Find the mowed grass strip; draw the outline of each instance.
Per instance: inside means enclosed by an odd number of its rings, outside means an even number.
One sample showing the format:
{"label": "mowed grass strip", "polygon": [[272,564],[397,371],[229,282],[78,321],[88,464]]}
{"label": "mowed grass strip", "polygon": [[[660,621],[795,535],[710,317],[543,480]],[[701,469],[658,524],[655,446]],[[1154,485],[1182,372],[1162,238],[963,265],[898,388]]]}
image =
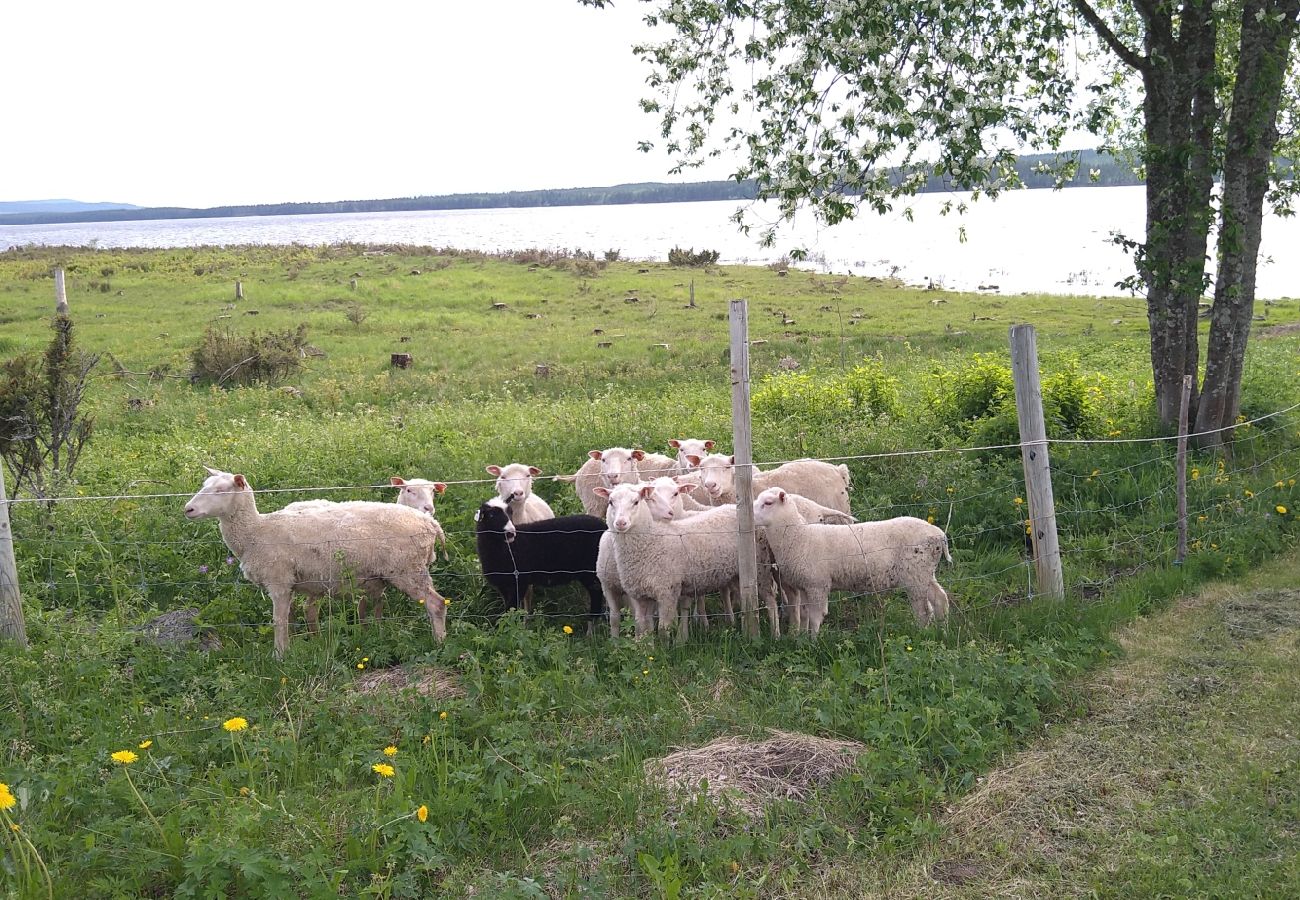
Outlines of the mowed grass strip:
{"label": "mowed grass strip", "polygon": [[807,896],[862,896],[864,881],[879,896],[936,898],[1088,896],[1117,897],[1198,896],[1233,897],[1293,897],[1300,880],[1300,588],[1300,556],[1292,551],[1239,584],[1219,583],[1123,630],[1118,638],[1125,659],[1087,679],[1079,693],[1087,714],[989,770],[971,793],[952,804],[941,823],[941,836],[916,857],[844,866],[842,858],[809,881]]}

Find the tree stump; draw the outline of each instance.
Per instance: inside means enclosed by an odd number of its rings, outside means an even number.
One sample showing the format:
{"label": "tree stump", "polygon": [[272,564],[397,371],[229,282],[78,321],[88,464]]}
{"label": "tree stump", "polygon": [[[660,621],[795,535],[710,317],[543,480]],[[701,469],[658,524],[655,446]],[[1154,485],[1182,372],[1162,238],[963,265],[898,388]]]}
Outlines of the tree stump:
{"label": "tree stump", "polygon": [[392,353],[390,357],[390,366],[395,368],[406,369],[412,365],[413,361],[412,355],[408,353]]}

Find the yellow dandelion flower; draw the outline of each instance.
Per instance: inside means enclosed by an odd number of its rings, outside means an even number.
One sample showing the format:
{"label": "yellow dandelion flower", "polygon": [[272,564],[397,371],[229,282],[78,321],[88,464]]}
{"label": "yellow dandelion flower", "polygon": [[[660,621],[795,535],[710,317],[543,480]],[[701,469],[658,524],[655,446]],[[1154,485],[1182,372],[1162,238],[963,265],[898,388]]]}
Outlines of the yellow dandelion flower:
{"label": "yellow dandelion flower", "polygon": [[0,810],[7,810],[13,807],[17,803],[16,799],[9,789],[8,785],[4,783],[0,783]]}
{"label": "yellow dandelion flower", "polygon": [[227,720],[222,723],[222,728],[227,731],[232,733],[246,730],[250,725],[244,717],[234,717]]}
{"label": "yellow dandelion flower", "polygon": [[428,809],[427,805],[421,805],[416,812],[417,819],[422,823],[426,822],[428,818]]}
{"label": "yellow dandelion flower", "polygon": [[930,524],[934,524],[934,516],[932,515],[928,515],[926,521]]}
{"label": "yellow dandelion flower", "polygon": [[391,745],[384,747],[382,752],[386,757],[392,758],[396,756],[398,752],[398,747]]}
{"label": "yellow dandelion flower", "polygon": [[242,796],[249,796],[251,792],[249,787],[245,786],[241,786],[239,789],[239,794]]}
{"label": "yellow dandelion flower", "polygon": [[562,630],[565,635],[569,635],[573,634],[573,628],[568,624],[564,625]]}
{"label": "yellow dandelion flower", "polygon": [[1279,489],[1285,487],[1285,483],[1280,480],[1275,483],[1274,487]]}
{"label": "yellow dandelion flower", "polygon": [[123,765],[128,765],[138,760],[138,755],[132,751],[128,750],[122,750],[111,753],[111,758],[115,761]]}
{"label": "yellow dandelion flower", "polygon": [[1199,470],[1200,469],[1194,468],[1190,472],[1192,480],[1198,480],[1200,475]]}
{"label": "yellow dandelion flower", "polygon": [[367,656],[363,657],[361,661],[364,663],[368,663],[371,659]]}
{"label": "yellow dandelion flower", "polygon": [[1023,505],[1024,499],[1018,496],[1014,498],[1013,503],[1017,506]]}
{"label": "yellow dandelion flower", "polygon": [[1246,489],[1245,494],[1246,499],[1251,499],[1255,496],[1253,491]]}
{"label": "yellow dandelion flower", "polygon": [[444,605],[446,606],[450,606],[452,602],[451,598],[444,598]]}
{"label": "yellow dandelion flower", "polygon": [[10,827],[12,832],[16,833],[20,831],[20,826],[16,823],[11,823]]}
{"label": "yellow dandelion flower", "polygon": [[1099,469],[1094,469],[1092,472],[1090,477],[1096,477],[1100,475],[1101,473]]}
{"label": "yellow dandelion flower", "polygon": [[910,645],[906,645],[906,649],[908,652],[912,652],[914,648]]}
{"label": "yellow dandelion flower", "polygon": [[448,717],[447,711],[441,711],[438,717],[442,720],[446,720]]}
{"label": "yellow dandelion flower", "polygon": [[360,662],[356,664],[356,668],[359,670],[364,670],[365,668],[365,664]]}
{"label": "yellow dandelion flower", "polygon": [[152,746],[153,742],[151,739],[142,742],[138,745],[140,749],[147,749]]}
{"label": "yellow dandelion flower", "polygon": [[431,735],[426,734],[422,740],[423,745],[429,745],[431,742]]}
{"label": "yellow dandelion flower", "polygon": [[382,763],[372,765],[372,771],[385,778],[392,778],[395,774],[395,770],[393,766]]}
{"label": "yellow dandelion flower", "polygon": [[1282,505],[1278,505],[1276,508],[1276,512],[1280,515],[1286,515],[1288,511],[1286,507]]}
{"label": "yellow dandelion flower", "polygon": [[648,669],[644,669],[642,673],[643,676],[649,674],[649,670]]}
{"label": "yellow dandelion flower", "polygon": [[1207,521],[1208,517],[1204,515],[1197,516],[1197,523],[1203,523]]}

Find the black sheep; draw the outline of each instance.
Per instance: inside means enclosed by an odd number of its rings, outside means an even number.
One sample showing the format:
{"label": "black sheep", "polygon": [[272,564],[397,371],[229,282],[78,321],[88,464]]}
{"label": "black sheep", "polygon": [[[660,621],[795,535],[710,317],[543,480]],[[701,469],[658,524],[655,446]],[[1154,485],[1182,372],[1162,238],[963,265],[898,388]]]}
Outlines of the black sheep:
{"label": "black sheep", "polygon": [[501,594],[508,609],[518,609],[524,593],[530,585],[550,586],[579,581],[586,587],[590,598],[590,615],[593,621],[604,614],[605,602],[596,567],[600,539],[607,526],[601,518],[585,515],[564,516],[518,525],[511,522],[504,502],[498,497],[481,504],[475,516],[477,551],[484,576]]}

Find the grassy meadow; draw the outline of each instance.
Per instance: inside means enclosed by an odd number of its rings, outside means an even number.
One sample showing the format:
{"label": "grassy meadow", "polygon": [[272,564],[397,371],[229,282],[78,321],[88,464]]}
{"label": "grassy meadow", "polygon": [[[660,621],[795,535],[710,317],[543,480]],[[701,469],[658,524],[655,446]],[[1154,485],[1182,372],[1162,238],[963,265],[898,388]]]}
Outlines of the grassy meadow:
{"label": "grassy meadow", "polygon": [[[19,249],[0,254],[0,362],[49,342],[54,266],[64,266],[79,347],[104,355],[86,392],[96,431],[60,501],[10,506],[31,651],[0,645],[0,779],[13,792],[0,851],[0,886],[14,896],[801,896],[819,893],[808,874],[873,858],[906,859],[938,834],[943,813],[1001,756],[1081,709],[1076,677],[1116,655],[1115,630],[1212,577],[1238,578],[1300,535],[1300,415],[1291,412],[1242,426],[1230,457],[1193,454],[1189,466],[1190,556],[1174,566],[1174,446],[1152,422],[1146,311],[1141,299],[954,294],[865,279],[750,267],[683,268],[532,252],[496,257],[445,249],[345,246],[153,250]],[[819,640],[748,641],[719,626],[679,647],[584,636],[581,591],[545,592],[531,621],[501,616],[499,600],[478,575],[471,514],[493,490],[484,465],[529,462],[549,474],[574,472],[590,449],[621,445],[663,452],[670,437],[730,438],[727,300],[750,300],[755,460],[848,457],[859,518],[919,515],[948,529],[955,561],[938,574],[959,608],[946,628],[918,629],[901,597],[838,597]],[[298,632],[284,661],[271,658],[270,602],[240,578],[212,521],[187,522],[180,511],[208,464],[247,475],[263,512],[306,497],[391,500],[390,475],[448,481],[438,512],[451,549],[432,574],[450,605],[448,642],[435,648],[421,611],[393,597],[383,624],[359,626],[347,602],[334,603],[315,637]],[[850,771],[797,800],[770,803],[762,817],[667,793],[645,774],[644,762],[730,735],[762,738],[769,728],[858,741],[867,747]],[[1068,598],[1060,604],[1030,597],[1020,456],[998,446],[1017,441],[1006,332],[1016,322],[1036,324],[1050,437],[1073,440],[1050,448]],[[281,332],[303,326],[312,351],[283,383],[221,386],[188,378],[203,333]],[[1285,408],[1300,396],[1299,330],[1300,300],[1260,302],[1242,399],[1248,420]],[[215,649],[155,647],[131,627],[177,607],[195,607]],[[359,690],[399,666],[439,677],[433,693]],[[570,486],[539,480],[537,489],[559,513],[581,511]],[[412,354],[410,369],[389,367],[397,352]]]}

